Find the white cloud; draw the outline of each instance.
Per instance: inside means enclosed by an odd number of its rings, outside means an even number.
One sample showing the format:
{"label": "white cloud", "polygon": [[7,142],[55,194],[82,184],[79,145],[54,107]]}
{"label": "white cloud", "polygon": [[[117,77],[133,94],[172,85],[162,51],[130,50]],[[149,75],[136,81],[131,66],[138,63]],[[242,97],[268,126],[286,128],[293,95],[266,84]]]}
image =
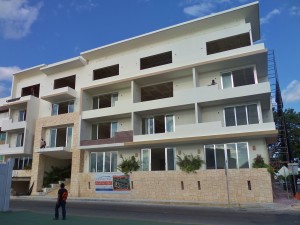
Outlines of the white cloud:
{"label": "white cloud", "polygon": [[296,80],[294,80],[282,91],[282,95],[284,102],[288,103],[291,102],[300,102],[300,81]]}
{"label": "white cloud", "polygon": [[[179,7],[183,7],[183,10],[185,14],[196,17],[200,17],[204,16],[209,15],[218,11],[224,10],[224,9],[228,8],[229,5],[231,9],[232,4],[235,4],[235,0],[184,0],[186,1],[182,1],[179,5]],[[245,0],[243,1],[247,1],[249,0]]]}
{"label": "white cloud", "polygon": [[87,0],[83,1],[79,0],[80,1],[76,0],[73,0],[75,1],[71,2],[70,6],[76,10],[76,11],[81,12],[86,11],[90,11],[94,8],[98,6],[97,0],[96,2],[93,0]]}
{"label": "white cloud", "polygon": [[201,3],[186,7],[183,9],[184,13],[185,13],[192,16],[199,17],[207,15],[212,13],[214,8],[215,8],[215,5],[210,2],[203,2]]}
{"label": "white cloud", "polygon": [[21,70],[20,68],[16,66],[11,66],[13,67],[0,67],[0,82],[3,81],[10,81],[12,79],[12,75],[17,72]]}
{"label": "white cloud", "polygon": [[28,1],[26,0],[0,0],[0,31],[5,39],[19,39],[29,34],[31,26],[36,20],[38,16],[42,3],[39,3],[35,6],[29,6]]}
{"label": "white cloud", "polygon": [[300,16],[300,7],[294,6],[290,8],[290,15],[295,16]]}
{"label": "white cloud", "polygon": [[281,14],[280,10],[276,9],[273,10],[266,15],[266,16],[261,18],[260,20],[261,24],[264,24],[269,23],[270,20],[275,16]]}

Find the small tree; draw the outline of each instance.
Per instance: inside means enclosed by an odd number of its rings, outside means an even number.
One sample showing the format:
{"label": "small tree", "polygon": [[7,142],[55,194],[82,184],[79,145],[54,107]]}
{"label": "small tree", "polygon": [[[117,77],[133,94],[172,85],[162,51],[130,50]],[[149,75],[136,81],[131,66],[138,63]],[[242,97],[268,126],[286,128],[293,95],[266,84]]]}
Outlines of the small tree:
{"label": "small tree", "polygon": [[118,169],[125,174],[128,175],[128,173],[132,173],[132,171],[137,171],[140,167],[140,162],[136,160],[134,156],[133,156],[130,158],[126,159],[122,158],[122,163],[118,165]]}
{"label": "small tree", "polygon": [[198,170],[199,170],[204,162],[198,155],[196,156],[191,155],[193,154],[187,155],[184,154],[184,156],[182,159],[181,157],[177,155],[177,164],[180,168],[183,171],[188,173],[192,172],[195,173],[197,169]]}

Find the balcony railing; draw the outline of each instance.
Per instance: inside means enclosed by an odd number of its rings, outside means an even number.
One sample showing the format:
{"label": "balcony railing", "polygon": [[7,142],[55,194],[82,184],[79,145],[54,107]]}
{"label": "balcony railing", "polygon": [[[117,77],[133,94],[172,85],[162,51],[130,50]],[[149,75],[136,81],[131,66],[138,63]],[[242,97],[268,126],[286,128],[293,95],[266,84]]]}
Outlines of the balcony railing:
{"label": "balcony railing", "polygon": [[25,129],[26,125],[26,121],[19,121],[15,122],[11,119],[7,119],[9,120],[4,120],[2,121],[2,125],[1,130],[4,131],[20,131]]}

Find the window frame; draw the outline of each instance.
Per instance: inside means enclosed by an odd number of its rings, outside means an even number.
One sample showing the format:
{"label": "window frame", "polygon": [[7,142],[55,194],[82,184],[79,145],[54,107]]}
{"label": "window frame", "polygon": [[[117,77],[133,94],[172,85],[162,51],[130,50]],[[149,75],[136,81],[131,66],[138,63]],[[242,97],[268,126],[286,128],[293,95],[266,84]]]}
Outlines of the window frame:
{"label": "window frame", "polygon": [[[227,70],[222,71],[220,72],[221,82],[221,89],[226,89],[233,88],[242,87],[240,86],[233,86],[234,84],[233,80],[233,76],[232,72],[239,70],[247,69],[252,68],[253,70],[254,80],[254,84],[258,84],[257,71],[256,65],[254,64],[250,64],[252,65],[247,65],[247,66],[231,68]],[[225,74],[229,74],[230,72],[231,82],[231,87],[225,88],[224,88],[223,79],[223,75]],[[241,85],[244,86],[246,85]]]}
{"label": "window frame", "polygon": [[[246,144],[247,152],[247,156],[248,166],[246,169],[249,169],[250,167],[250,158],[249,143],[247,142],[233,142],[233,143],[215,144],[210,144],[204,145],[204,154],[205,162],[207,161],[206,154],[206,150],[207,152],[206,146],[210,146],[213,145],[214,147],[214,162],[215,168],[213,169],[219,169],[221,168],[217,168],[216,150],[216,146],[219,145],[223,145],[224,147],[224,151],[225,163],[226,169],[243,169],[245,168],[240,167],[240,162],[239,162],[241,158],[240,159],[239,153],[238,144]],[[227,146],[229,145],[235,145],[235,153],[237,157],[236,158],[236,167],[234,168],[229,168],[228,156],[227,152],[228,148]],[[206,168],[208,170],[213,168]]]}
{"label": "window frame", "polygon": [[[252,102],[242,105],[237,105],[225,106],[223,109],[223,116],[224,126],[226,127],[230,127],[241,126],[243,125],[237,125],[237,118],[236,111],[236,107],[245,107],[246,114],[246,118],[247,124],[243,124],[246,125],[258,124],[262,123],[260,107],[260,103],[258,102]],[[246,107],[250,105],[256,105],[257,115],[257,117],[258,123],[255,123],[249,124],[249,120],[248,107]],[[235,125],[231,126],[227,126],[226,123],[226,116],[225,109],[227,108],[232,108],[234,109],[234,113]]]}
{"label": "window frame", "polygon": [[[117,172],[118,170],[117,166],[118,164],[118,151],[108,151],[106,152],[91,152],[89,158],[90,165],[89,166],[89,172],[91,173],[110,173]],[[100,171],[98,172],[98,154],[102,154],[102,171]],[[108,153],[109,155],[109,170],[111,171],[104,171],[106,170],[105,165],[106,167],[106,157]],[[92,171],[92,155],[95,155],[95,172]],[[116,154],[116,158],[117,162],[115,167],[113,169],[112,167],[113,163],[112,158],[113,160],[113,154]]]}

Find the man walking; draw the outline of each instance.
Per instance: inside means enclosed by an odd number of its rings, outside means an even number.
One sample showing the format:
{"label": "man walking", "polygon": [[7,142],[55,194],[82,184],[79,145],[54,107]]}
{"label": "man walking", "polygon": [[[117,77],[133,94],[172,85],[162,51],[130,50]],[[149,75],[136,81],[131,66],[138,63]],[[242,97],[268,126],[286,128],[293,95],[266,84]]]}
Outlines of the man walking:
{"label": "man walking", "polygon": [[55,212],[55,216],[54,220],[58,220],[59,218],[59,209],[61,206],[62,210],[62,219],[65,220],[66,218],[66,201],[68,196],[68,192],[65,188],[65,184],[63,183],[60,184],[60,189],[58,190],[57,203],[56,201]]}

